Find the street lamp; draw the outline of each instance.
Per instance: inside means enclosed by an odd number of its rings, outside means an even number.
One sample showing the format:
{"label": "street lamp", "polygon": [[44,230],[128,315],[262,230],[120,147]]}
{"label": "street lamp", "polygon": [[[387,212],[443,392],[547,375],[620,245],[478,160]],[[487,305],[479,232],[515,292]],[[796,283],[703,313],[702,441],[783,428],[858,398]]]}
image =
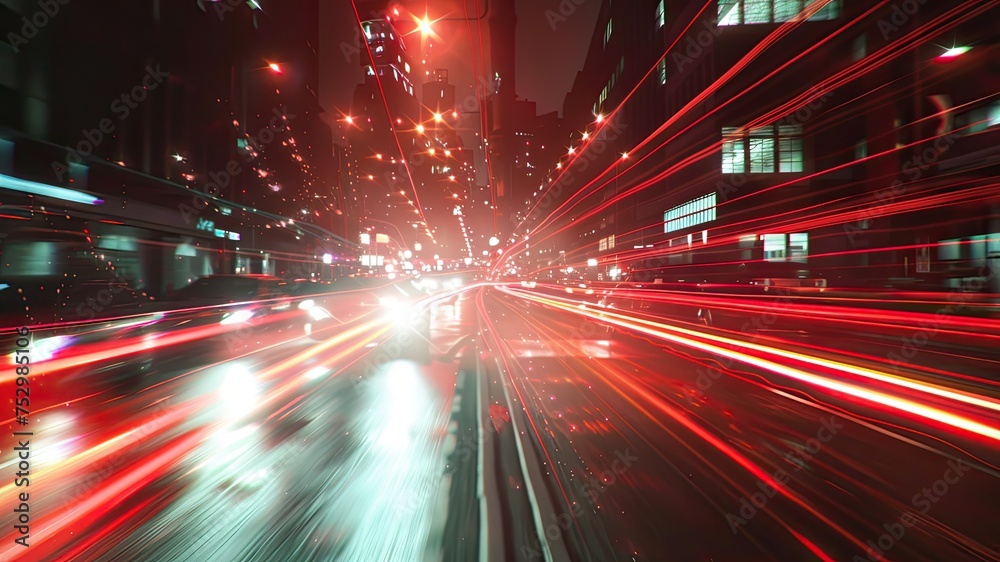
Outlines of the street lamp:
{"label": "street lamp", "polygon": [[939,59],[951,59],[959,56],[971,50],[971,47],[967,46],[953,46],[953,47],[946,49],[945,52],[938,56]]}

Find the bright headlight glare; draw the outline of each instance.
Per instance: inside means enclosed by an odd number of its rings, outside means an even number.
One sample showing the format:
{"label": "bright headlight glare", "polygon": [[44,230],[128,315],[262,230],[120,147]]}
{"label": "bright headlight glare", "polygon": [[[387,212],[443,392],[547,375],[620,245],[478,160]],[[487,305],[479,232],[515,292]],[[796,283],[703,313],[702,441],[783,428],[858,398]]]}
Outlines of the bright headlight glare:
{"label": "bright headlight glare", "polygon": [[256,405],[258,394],[257,382],[252,374],[242,368],[232,367],[226,374],[219,391],[220,396],[228,414],[235,417],[239,417],[252,411]]}
{"label": "bright headlight glare", "polygon": [[308,313],[311,319],[315,321],[319,321],[329,319],[334,317],[328,311],[321,307],[313,307],[308,309]]}
{"label": "bright headlight glare", "polygon": [[[34,342],[31,358],[32,362],[41,362],[51,360],[57,352],[68,347],[73,340],[73,336],[55,336],[49,338],[41,339]],[[16,354],[11,354],[11,362],[16,364]]]}
{"label": "bright headlight glare", "polygon": [[298,307],[301,310],[308,310],[314,307],[315,303],[312,299],[308,299],[301,302]]}
{"label": "bright headlight glare", "polygon": [[247,310],[239,310],[225,316],[221,322],[222,325],[229,325],[243,323],[247,322],[255,314],[251,311]]}

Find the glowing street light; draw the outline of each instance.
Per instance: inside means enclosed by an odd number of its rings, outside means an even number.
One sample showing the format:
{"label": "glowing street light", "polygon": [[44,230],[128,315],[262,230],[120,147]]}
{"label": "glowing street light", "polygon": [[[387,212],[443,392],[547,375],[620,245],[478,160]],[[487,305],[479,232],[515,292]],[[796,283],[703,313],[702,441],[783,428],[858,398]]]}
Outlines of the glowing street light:
{"label": "glowing street light", "polygon": [[425,133],[425,129],[423,125],[422,124],[418,124],[416,128],[417,132],[421,134]]}
{"label": "glowing street light", "polygon": [[417,22],[418,28],[423,36],[430,36],[433,32],[432,23],[426,16],[422,19],[418,19]]}
{"label": "glowing street light", "polygon": [[441,113],[435,113],[433,117],[435,122],[439,123],[443,122],[443,117]]}
{"label": "glowing street light", "polygon": [[283,69],[276,63],[269,63],[269,67],[272,71],[276,73],[281,74],[283,73]]}
{"label": "glowing street light", "polygon": [[937,58],[944,59],[952,59],[957,57],[971,50],[971,47],[967,46],[953,46],[952,48],[946,49],[946,51]]}

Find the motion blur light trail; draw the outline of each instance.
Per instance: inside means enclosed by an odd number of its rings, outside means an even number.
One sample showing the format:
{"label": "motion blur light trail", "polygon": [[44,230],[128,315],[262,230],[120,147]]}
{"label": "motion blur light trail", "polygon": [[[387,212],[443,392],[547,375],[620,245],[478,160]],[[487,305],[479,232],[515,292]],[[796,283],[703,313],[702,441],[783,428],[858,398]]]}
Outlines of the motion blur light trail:
{"label": "motion blur light trail", "polygon": [[[793,63],[835,36],[831,35],[784,63],[738,94],[717,105],[683,130],[664,140],[620,173],[615,172],[616,164],[612,165],[572,196],[533,228],[532,237],[536,243],[568,231],[575,222],[595,216],[619,202],[635,195],[693,164],[720,151],[724,140],[683,158],[650,178],[616,191],[616,196],[581,211],[569,223],[557,228],[553,225],[560,219],[567,216],[577,206],[639,165],[643,160],[656,154],[696,124],[714,115],[743,94],[758,88],[767,80],[783,72]],[[833,76],[820,81],[808,91],[772,110],[770,116],[788,115],[822,92],[829,91],[871,73],[924,44],[927,40],[995,7],[994,2],[975,2],[972,6],[964,5],[953,8],[889,43],[878,51],[862,58]],[[697,94],[694,99],[629,152],[639,152],[710,94],[728,82],[734,75],[747,66],[768,46],[805,20],[785,22],[773,31],[739,62],[704,90]],[[501,270],[505,262],[525,251],[526,240],[519,239],[504,252],[504,258],[493,265],[493,272]],[[783,183],[734,198],[728,198],[721,203],[731,205],[739,200],[769,192],[787,185]],[[924,138],[910,143],[903,143],[879,156],[887,156],[932,140]],[[809,177],[831,173],[852,163],[827,168],[813,173]],[[887,3],[883,1],[854,20],[854,24]],[[605,175],[613,172],[612,177],[600,183]],[[716,235],[713,244],[718,246],[722,242]],[[806,230],[799,219],[796,228]],[[634,253],[627,252],[625,257],[634,258]],[[772,230],[781,231],[778,227],[772,225]],[[847,223],[849,219],[832,224]],[[558,183],[558,177],[550,187]],[[851,26],[845,25],[840,32]],[[583,156],[580,150],[576,157]],[[818,2],[806,10],[816,7]]]}
{"label": "motion blur light trail", "polygon": [[[713,434],[642,383],[637,382],[632,374],[607,361],[598,367],[593,367],[588,363],[587,369],[592,375],[608,382],[608,387],[616,390],[624,400],[632,404],[638,410],[644,412],[649,420],[668,433],[674,434],[657,416],[645,409],[639,402],[640,397],[679,424],[723,454],[751,474],[814,516],[826,525],[860,548],[864,548],[864,544],[808,502],[805,498],[782,485],[767,469],[756,464],[732,446]],[[678,442],[682,444],[695,456],[705,461],[705,465],[711,468],[718,478],[736,489],[742,488],[724,468],[710,462],[683,438],[677,438]],[[795,531],[791,523],[779,519],[779,523],[806,548],[822,560],[833,562],[833,558],[811,541]],[[526,315],[519,315],[520,319],[555,345],[561,345],[562,336],[556,331],[548,329]],[[562,344],[562,352],[568,356],[575,356],[580,350]],[[754,493],[752,489],[744,493]]]}
{"label": "motion blur light trail", "polygon": [[[978,410],[976,419],[917,402],[910,399],[863,387],[853,383],[836,380],[827,375],[811,373],[795,367],[776,362],[774,358],[790,358],[796,361],[843,374],[853,374],[948,399],[945,404],[955,401],[997,412],[1000,405],[998,401],[932,386],[892,375],[837,362],[790,352],[785,350],[709,334],[607,311],[593,312],[554,298],[532,295],[522,290],[504,289],[505,293],[605,323],[611,324],[721,356],[732,358],[749,365],[821,388],[885,407],[905,416],[915,416],[978,435],[993,441],[1000,441],[1000,427],[990,424],[997,416]],[[751,355],[748,351],[757,351],[761,356]],[[717,344],[726,345],[737,349],[728,349]]]}
{"label": "motion blur light trail", "polygon": [[[239,374],[248,378],[233,382],[243,387],[238,394],[244,402],[239,412],[228,411],[218,420],[205,416],[205,412],[214,412],[220,404],[212,393],[184,399],[190,391],[181,391],[160,400],[150,407],[154,412],[135,427],[49,466],[32,471],[31,478],[43,481],[51,488],[70,486],[72,503],[66,503],[52,515],[45,515],[32,526],[30,554],[19,546],[10,547],[0,555],[0,559],[11,560],[39,556],[41,552],[52,554],[58,551],[60,544],[49,544],[53,538],[85,529],[113,513],[111,507],[123,498],[140,492],[156,480],[163,479],[180,467],[190,452],[236,421],[234,416],[245,417],[253,412],[272,408],[283,410],[277,403],[285,401],[292,405],[314,377],[310,374],[317,368],[328,368],[333,376],[343,370],[334,366],[352,364],[351,358],[385,336],[394,324],[384,316],[365,322],[363,316],[346,324],[328,339],[287,360],[276,362],[255,375],[248,373],[245,367],[236,367]],[[95,467],[107,475],[94,486],[87,483],[72,485],[74,477],[87,473],[88,467]],[[92,545],[107,539],[118,530],[113,524],[100,530],[87,541]],[[267,384],[269,380],[274,382],[261,397],[246,393],[256,384]],[[159,451],[138,459],[134,458],[135,451],[147,450],[155,446]],[[277,347],[269,344],[243,357],[248,357]],[[135,525],[136,520],[120,516],[117,523]],[[14,483],[0,487],[0,492],[14,493]],[[175,386],[192,372],[171,379]],[[207,369],[227,368],[227,362]],[[58,408],[58,404],[35,411]],[[13,544],[13,536],[8,536],[7,544]],[[52,371],[40,376],[53,377]],[[72,363],[72,355],[63,361]],[[318,359],[320,366],[312,366]]]}

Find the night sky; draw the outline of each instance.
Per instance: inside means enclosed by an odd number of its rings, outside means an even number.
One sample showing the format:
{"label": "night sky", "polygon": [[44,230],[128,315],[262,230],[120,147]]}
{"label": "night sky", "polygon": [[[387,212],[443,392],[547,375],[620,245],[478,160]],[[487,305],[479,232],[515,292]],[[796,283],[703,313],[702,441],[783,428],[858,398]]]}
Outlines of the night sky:
{"label": "night sky", "polygon": [[[518,8],[517,83],[517,96],[538,102],[538,114],[561,110],[563,101],[584,61],[589,40],[593,32],[602,0],[587,0],[563,21],[555,22],[554,29],[546,16],[547,10],[558,12],[560,0],[515,0]],[[343,43],[343,37],[353,37],[356,26],[350,0],[335,0],[323,3],[325,13],[321,13],[321,103],[332,113],[349,105],[354,88],[362,79],[360,60],[352,45]],[[470,44],[469,25],[463,21],[441,21],[434,26],[443,39],[431,47],[428,68],[448,68],[451,75],[451,82],[458,86],[457,95],[460,100],[473,93],[474,80],[471,54],[474,48],[478,50],[479,41],[477,23],[471,22],[476,41]],[[401,2],[403,6],[421,15],[425,10],[431,19],[465,16],[461,0],[443,0],[434,2]],[[486,62],[489,66],[489,28],[484,20],[482,28]],[[476,11],[475,0],[468,0],[470,16]],[[424,80],[419,76],[414,78],[417,89]],[[412,49],[419,40],[408,42]],[[480,9],[484,6],[484,0],[480,0]],[[492,2],[510,0],[488,0]]]}
{"label": "night sky", "polygon": [[567,92],[571,89],[576,75],[583,66],[602,0],[587,0],[577,7],[574,2],[576,11],[566,17],[566,21],[555,21],[554,31],[545,14],[549,9],[558,14],[558,6],[563,0],[516,0],[519,18],[517,39],[518,75],[518,96],[537,101],[539,114],[562,110],[563,101]]}

